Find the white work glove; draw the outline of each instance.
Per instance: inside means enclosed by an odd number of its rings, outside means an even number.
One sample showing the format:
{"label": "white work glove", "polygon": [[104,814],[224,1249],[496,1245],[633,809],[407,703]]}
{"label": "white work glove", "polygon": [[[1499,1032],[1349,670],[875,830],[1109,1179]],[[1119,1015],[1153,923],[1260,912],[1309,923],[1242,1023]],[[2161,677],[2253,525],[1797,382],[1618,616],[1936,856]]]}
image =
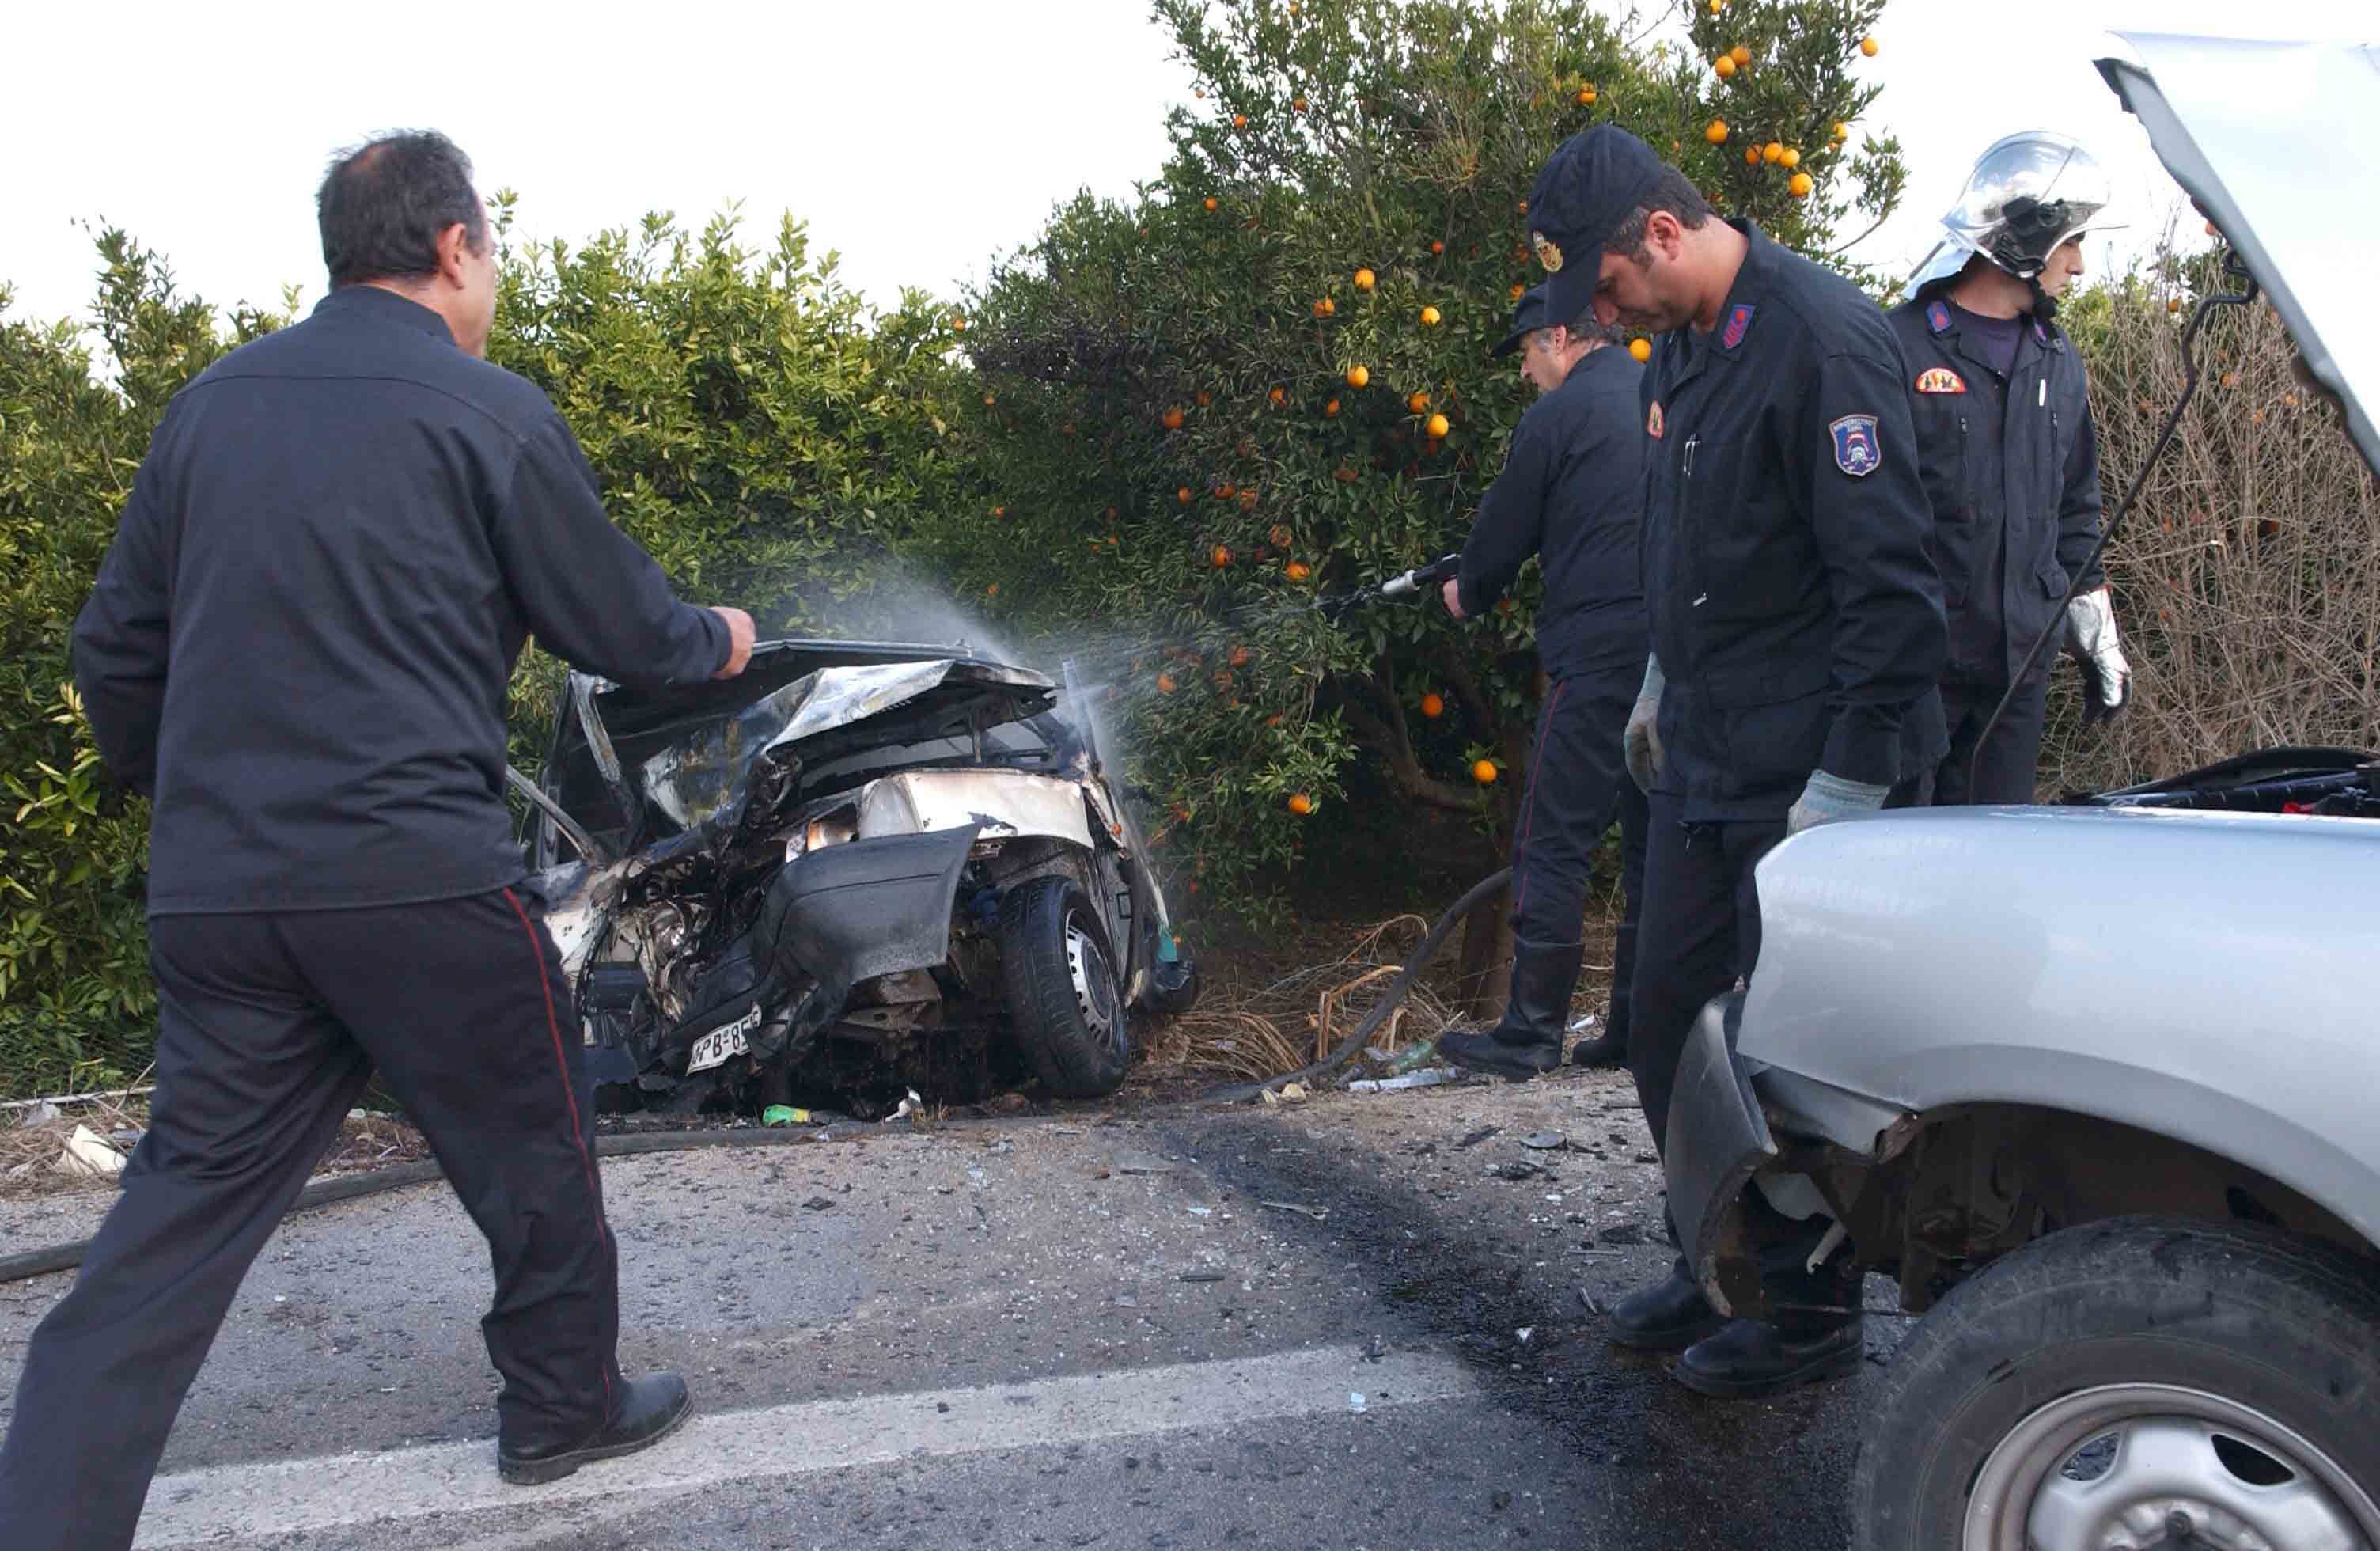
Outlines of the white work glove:
{"label": "white work glove", "polygon": [[1666,681],[1656,658],[1648,656],[1645,673],[1638,697],[1626,723],[1623,736],[1625,759],[1631,777],[1643,792],[1649,795],[1661,775],[1662,754],[1658,729],[1658,707]]}
{"label": "white work glove", "polygon": [[1812,772],[1803,793],[1789,811],[1786,832],[1790,836],[1818,824],[1874,811],[1881,807],[1889,793],[1889,786],[1849,781],[1820,770]]}
{"label": "white work glove", "polygon": [[2130,705],[2130,668],[2119,644],[2108,590],[2105,588],[2077,595],[2067,606],[2063,651],[2076,659],[2086,679],[2084,725],[2116,717]]}

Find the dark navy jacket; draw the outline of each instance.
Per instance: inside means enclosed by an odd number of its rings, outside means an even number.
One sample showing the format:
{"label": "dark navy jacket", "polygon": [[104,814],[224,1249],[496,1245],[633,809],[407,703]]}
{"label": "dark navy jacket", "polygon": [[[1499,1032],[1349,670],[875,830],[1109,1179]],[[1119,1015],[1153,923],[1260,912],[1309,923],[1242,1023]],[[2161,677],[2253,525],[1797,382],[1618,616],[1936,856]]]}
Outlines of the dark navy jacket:
{"label": "dark navy jacket", "polygon": [[571,433],[538,387],[460,350],[438,315],[385,289],[355,285],[334,292],[305,321],[230,353],[178,394],[158,427],[72,642],[73,670],[103,759],[116,778],[153,796],[148,903],[152,915],[339,907],[455,898],[510,885],[524,873],[504,795],[507,679],[528,635],[580,668],[625,683],[654,685],[704,679],[725,663],[729,636],[717,615],[676,601],[660,567],[606,518],[593,475]]}
{"label": "dark navy jacket", "polygon": [[[2009,375],[2004,380],[1978,344],[1963,338],[1956,311],[1940,298],[1945,281],[1894,309],[1888,320],[1902,349],[1925,484],[1935,515],[1934,554],[1941,576],[1949,630],[1949,680],[1985,685],[2009,685],[2038,635],[2056,621],[2070,581],[2083,565],[2098,538],[2102,504],[2095,430],[2080,354],[2056,327],[2026,319]],[[2057,660],[2055,649],[2046,649],[2034,671],[2040,676]],[[2094,565],[2084,588],[2104,585],[2104,574]]]}
{"label": "dark navy jacket", "polygon": [[1655,652],[1668,679],[1659,715],[1667,782],[1682,791],[1686,821],[1781,819],[1815,769],[1852,781],[1889,786],[1931,768],[1947,746],[1937,686],[1947,649],[1940,586],[1927,548],[1934,523],[1921,482],[1901,357],[1880,310],[1850,282],[1778,246],[1749,223],[1738,223],[1751,248],[1711,333],[1681,329],[1661,336],[1643,385],[1648,447],[1643,570]]}
{"label": "dark navy jacket", "polygon": [[1492,608],[1533,553],[1540,556],[1547,590],[1536,622],[1539,660],[1548,674],[1559,678],[1642,662],[1648,642],[1638,562],[1644,445],[1639,390],[1644,370],[1622,349],[1606,347],[1584,356],[1560,385],[1529,406],[1513,432],[1504,467],[1486,495],[1462,554],[1460,597],[1465,615],[1476,616]]}

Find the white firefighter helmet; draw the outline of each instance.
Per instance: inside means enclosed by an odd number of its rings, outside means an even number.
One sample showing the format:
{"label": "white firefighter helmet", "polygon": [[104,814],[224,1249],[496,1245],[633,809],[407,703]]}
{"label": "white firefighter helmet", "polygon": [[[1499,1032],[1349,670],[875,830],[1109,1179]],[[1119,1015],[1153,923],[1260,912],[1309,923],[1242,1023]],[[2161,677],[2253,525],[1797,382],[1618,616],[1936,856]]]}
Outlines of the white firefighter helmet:
{"label": "white firefighter helmet", "polygon": [[1959,272],[1971,255],[1978,253],[2020,280],[2036,278],[2056,248],[2088,231],[2118,229],[2119,224],[2097,219],[2111,200],[2111,183],[2096,160],[2073,138],[2048,130],[2028,130],[2002,138],[1980,155],[1956,204],[1941,218],[1945,236],[1912,276],[1911,291]]}

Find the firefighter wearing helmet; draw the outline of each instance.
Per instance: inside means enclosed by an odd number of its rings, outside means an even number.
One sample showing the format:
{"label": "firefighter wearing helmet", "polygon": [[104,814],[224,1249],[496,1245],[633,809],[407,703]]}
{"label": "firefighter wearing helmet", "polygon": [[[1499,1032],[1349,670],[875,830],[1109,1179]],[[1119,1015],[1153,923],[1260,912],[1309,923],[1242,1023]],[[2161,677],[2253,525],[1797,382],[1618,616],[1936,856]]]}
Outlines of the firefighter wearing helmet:
{"label": "firefighter wearing helmet", "polygon": [[[2129,704],[2130,680],[2103,574],[2090,560],[2100,532],[2101,495],[2095,437],[2081,355],[2053,321],[2058,297],[2082,272],[2082,236],[2100,229],[2111,190],[2104,171],[2078,141],[2040,129],[2005,137],[1984,151],[1942,224],[1946,235],[1912,277],[1912,296],[1888,316],[1903,354],[1949,630],[1949,655],[1941,691],[1951,743],[1934,784],[1937,804],[2033,802],[2052,653],[2022,669],[2040,634],[2056,624],[2085,675],[2085,723],[2114,716]],[[2012,685],[2016,693],[1985,740],[1986,725]],[[2066,604],[2070,581],[2087,565],[2082,590]]]}

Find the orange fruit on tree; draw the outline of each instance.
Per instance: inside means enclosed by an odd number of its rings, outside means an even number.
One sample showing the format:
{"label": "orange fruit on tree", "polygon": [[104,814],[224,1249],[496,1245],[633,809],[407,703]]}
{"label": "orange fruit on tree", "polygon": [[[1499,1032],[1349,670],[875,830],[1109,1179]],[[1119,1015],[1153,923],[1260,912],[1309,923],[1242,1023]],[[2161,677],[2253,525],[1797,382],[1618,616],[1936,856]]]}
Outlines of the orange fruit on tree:
{"label": "orange fruit on tree", "polygon": [[1869,36],[1862,39],[1859,44],[1860,53],[1866,57],[1876,57],[1880,48],[1875,37]]}
{"label": "orange fruit on tree", "polygon": [[1160,673],[1156,682],[1160,693],[1170,695],[1175,692],[1178,686],[1176,682],[1170,673]]}
{"label": "orange fruit on tree", "polygon": [[1492,784],[1498,778],[1499,773],[1496,766],[1489,760],[1483,758],[1475,762],[1471,773],[1475,782],[1484,785]]}
{"label": "orange fruit on tree", "polygon": [[1204,210],[1211,212],[1219,209],[1219,201],[1214,196],[1208,196],[1203,201]]}
{"label": "orange fruit on tree", "polygon": [[952,320],[952,326],[954,331],[964,332],[967,325],[967,320],[963,316],[954,316]]}
{"label": "orange fruit on tree", "polygon": [[1177,489],[1177,499],[1180,503],[1186,506],[1193,502],[1193,493],[1189,487],[1184,486]]}
{"label": "orange fruit on tree", "polygon": [[1791,196],[1796,199],[1807,198],[1814,187],[1814,181],[1809,174],[1797,171],[1789,182],[1789,190]]}
{"label": "orange fruit on tree", "polygon": [[1216,493],[1220,499],[1228,500],[1232,499],[1235,493],[1235,487],[1229,482],[1220,484],[1217,487]]}
{"label": "orange fruit on tree", "polygon": [[1292,561],[1285,566],[1285,574],[1289,581],[1295,582],[1305,582],[1311,575],[1310,567],[1303,563]]}
{"label": "orange fruit on tree", "polygon": [[1308,102],[1305,97],[1300,96],[1293,99],[1293,110],[1300,114],[1306,113],[1308,106]]}
{"label": "orange fruit on tree", "polygon": [[1354,468],[1342,465],[1333,470],[1333,478],[1340,482],[1350,484],[1357,481],[1359,475]]}
{"label": "orange fruit on tree", "polygon": [[1770,164],[1776,164],[1782,160],[1785,149],[1780,142],[1772,140],[1765,145],[1762,150],[1763,161]]}
{"label": "orange fruit on tree", "polygon": [[1642,364],[1649,359],[1652,350],[1649,341],[1641,337],[1629,342],[1628,350],[1633,358]]}
{"label": "orange fruit on tree", "polygon": [[2182,302],[2179,297],[2169,298],[2167,305],[2169,314],[2179,314],[2182,309]]}
{"label": "orange fruit on tree", "polygon": [[1433,438],[1442,439],[1449,433],[1450,424],[1445,415],[1440,413],[1431,415],[1426,424],[1426,430],[1428,435]]}
{"label": "orange fruit on tree", "polygon": [[1268,396],[1269,403],[1276,406],[1281,406],[1285,401],[1286,395],[1284,387],[1277,385],[1270,389]]}
{"label": "orange fruit on tree", "polygon": [[1202,390],[1196,394],[1196,404],[1202,408],[1209,406],[1211,402],[1210,394],[1207,392]]}
{"label": "orange fruit on tree", "polygon": [[1273,545],[1286,549],[1292,542],[1293,536],[1291,529],[1285,525],[1277,524],[1269,530],[1267,537]]}
{"label": "orange fruit on tree", "polygon": [[1345,375],[1345,381],[1352,388],[1362,389],[1367,385],[1369,379],[1368,368],[1358,362],[1349,368]]}
{"label": "orange fruit on tree", "polygon": [[1334,397],[1327,402],[1323,412],[1326,418],[1334,418],[1340,413],[1341,406],[1340,401]]}
{"label": "orange fruit on tree", "polygon": [[1421,323],[1425,326],[1435,326],[1440,322],[1442,314],[1435,306],[1424,306],[1419,315]]}
{"label": "orange fruit on tree", "polygon": [[995,394],[987,394],[983,395],[982,401],[985,406],[992,406],[995,402]]}
{"label": "orange fruit on tree", "polygon": [[1160,414],[1160,423],[1165,430],[1179,430],[1184,422],[1184,411],[1177,406],[1170,406]]}
{"label": "orange fruit on tree", "polygon": [[1444,704],[1442,697],[1433,691],[1422,696],[1419,708],[1424,718],[1435,720],[1443,715]]}
{"label": "orange fruit on tree", "polygon": [[1251,654],[1245,645],[1234,645],[1230,651],[1228,659],[1232,667],[1243,667],[1249,661]]}
{"label": "orange fruit on tree", "polygon": [[1232,126],[1235,128],[1244,128],[1247,122],[1245,115],[1234,114]]}
{"label": "orange fruit on tree", "polygon": [[1833,139],[1840,141],[1848,139],[1850,126],[1846,121],[1837,121],[1832,127]]}
{"label": "orange fruit on tree", "polygon": [[1430,401],[1427,392],[1416,391],[1410,394],[1406,402],[1409,412],[1417,415],[1427,408]]}
{"label": "orange fruit on tree", "polygon": [[1213,547],[1209,556],[1212,565],[1218,568],[1227,567],[1232,561],[1232,552],[1228,547],[1220,544]]}
{"label": "orange fruit on tree", "polygon": [[1004,518],[1006,515],[1005,505],[995,505],[991,510],[991,515],[996,518]]}
{"label": "orange fruit on tree", "polygon": [[1443,240],[1433,240],[1430,245],[1430,250],[1433,255],[1442,254],[1444,250]]}
{"label": "orange fruit on tree", "polygon": [[1254,512],[1257,503],[1257,492],[1253,489],[1247,489],[1241,491],[1238,497],[1239,507],[1244,512]]}
{"label": "orange fruit on tree", "polygon": [[1802,158],[1802,154],[1797,148],[1786,147],[1779,161],[1783,166],[1790,170],[1799,167]]}
{"label": "orange fruit on tree", "polygon": [[1287,806],[1293,814],[1302,817],[1309,815],[1315,810],[1315,803],[1307,794],[1301,792],[1290,795]]}
{"label": "orange fruit on tree", "polygon": [[989,584],[986,590],[986,597],[997,597],[999,590],[999,584],[995,583]]}
{"label": "orange fruit on tree", "polygon": [[1723,0],[1709,0],[1708,6],[1709,14],[1715,17],[1721,15]]}
{"label": "orange fruit on tree", "polygon": [[1752,62],[1752,53],[1748,46],[1738,44],[1730,52],[1730,56],[1739,67],[1748,67]]}
{"label": "orange fruit on tree", "polygon": [[1367,268],[1359,268],[1353,276],[1353,283],[1358,291],[1370,291],[1375,287],[1376,278],[1372,271]]}
{"label": "orange fruit on tree", "polygon": [[1519,284],[1513,284],[1509,290],[1510,299],[1516,302],[1520,300],[1525,293],[1525,287]]}
{"label": "orange fruit on tree", "polygon": [[1579,106],[1591,106],[1597,101],[1597,92],[1596,88],[1590,85],[1581,88],[1574,98]]}
{"label": "orange fruit on tree", "polygon": [[1705,136],[1707,142],[1715,145],[1724,143],[1729,137],[1729,128],[1723,119],[1715,119],[1706,127]]}
{"label": "orange fruit on tree", "polygon": [[1738,67],[1730,55],[1721,55],[1714,63],[1715,73],[1721,79],[1731,78],[1736,72]]}
{"label": "orange fruit on tree", "polygon": [[1518,213],[1525,215],[1528,210],[1528,201],[1524,199],[1517,202]]}

